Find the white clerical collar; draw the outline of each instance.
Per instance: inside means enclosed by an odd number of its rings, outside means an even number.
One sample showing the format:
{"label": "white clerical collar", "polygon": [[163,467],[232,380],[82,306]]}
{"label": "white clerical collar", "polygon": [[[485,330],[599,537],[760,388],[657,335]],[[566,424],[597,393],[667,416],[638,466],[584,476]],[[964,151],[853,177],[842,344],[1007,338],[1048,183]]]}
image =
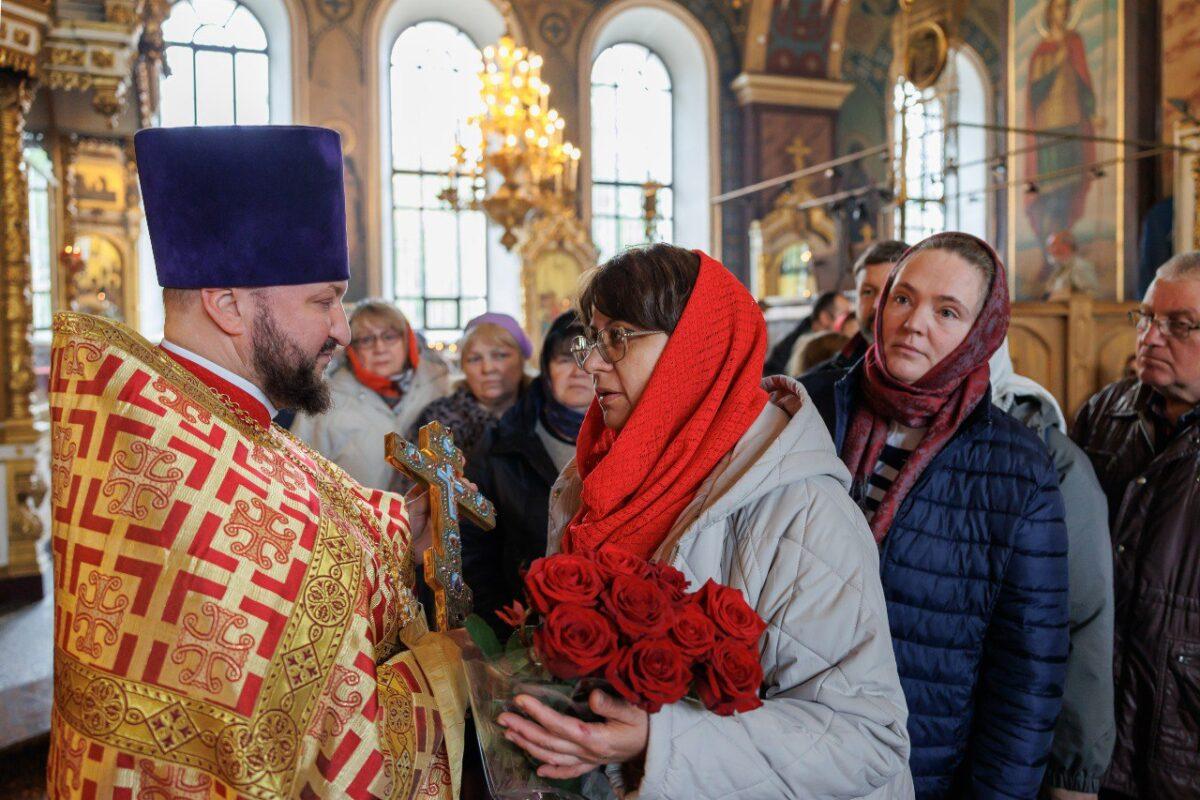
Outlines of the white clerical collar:
{"label": "white clerical collar", "polygon": [[241,376],[214,362],[164,338],[160,346],[164,349],[201,366],[222,378],[245,392],[264,406],[270,419],[274,418],[279,412],[259,387]]}

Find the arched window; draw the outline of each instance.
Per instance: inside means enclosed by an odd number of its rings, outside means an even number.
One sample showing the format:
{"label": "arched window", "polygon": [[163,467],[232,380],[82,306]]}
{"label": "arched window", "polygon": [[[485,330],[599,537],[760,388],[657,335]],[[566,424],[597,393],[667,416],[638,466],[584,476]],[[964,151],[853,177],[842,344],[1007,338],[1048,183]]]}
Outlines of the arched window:
{"label": "arched window", "polygon": [[944,185],[943,180],[945,152],[944,129],[944,104],[933,88],[919,90],[908,80],[899,80],[895,88],[894,100],[897,120],[894,129],[896,151],[901,170],[899,178],[903,183],[903,202],[896,207],[896,236],[905,241],[915,242],[945,229]]}
{"label": "arched window", "polygon": [[661,58],[647,47],[631,43],[619,43],[605,49],[594,62],[591,74],[592,234],[603,261],[628,246],[647,241],[643,211],[643,184],[652,181],[660,185],[657,195],[658,220],[654,240],[673,241],[673,103],[671,78]]}
{"label": "arched window", "polygon": [[895,86],[893,134],[896,158],[904,191],[904,202],[895,209],[895,235],[902,240],[916,242],[934,233],[946,230],[961,230],[986,239],[989,235],[988,224],[991,193],[988,185],[987,136],[981,125],[988,121],[986,80],[978,61],[969,50],[962,48],[952,53],[942,76],[935,86],[920,91],[908,80],[900,79]]}
{"label": "arched window", "polygon": [[[480,110],[478,74],[482,68],[482,57],[475,43],[463,30],[442,21],[424,21],[406,28],[395,41],[390,55],[392,294],[411,321],[435,342],[456,339],[468,320],[487,309],[488,281],[487,222],[483,211],[450,209],[438,196],[444,188],[453,145],[458,142],[478,151],[478,133],[470,135],[467,120]],[[459,195],[470,196],[464,181]]]}
{"label": "arched window", "polygon": [[177,0],[162,27],[167,70],[160,84],[160,123],[165,126],[255,124],[290,121],[287,10],[269,0]]}
{"label": "arched window", "polygon": [[710,202],[720,187],[717,60],[715,48],[704,25],[680,4],[649,0],[613,0],[594,16],[581,34],[579,62],[580,142],[585,158],[582,167],[582,209],[603,259],[627,244],[646,240],[641,187],[649,178],[666,186],[658,194],[659,221],[653,237],[719,254],[720,213]]}

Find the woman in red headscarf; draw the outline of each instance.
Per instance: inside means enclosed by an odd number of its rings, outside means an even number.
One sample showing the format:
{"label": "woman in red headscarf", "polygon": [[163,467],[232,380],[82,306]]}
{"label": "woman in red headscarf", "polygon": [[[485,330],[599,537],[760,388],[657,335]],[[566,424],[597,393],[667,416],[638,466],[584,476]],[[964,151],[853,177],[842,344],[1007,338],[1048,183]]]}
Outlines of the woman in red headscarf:
{"label": "woman in red headscarf", "polygon": [[764,319],[750,294],[723,266],[704,255],[663,243],[625,251],[591,273],[579,298],[580,315],[588,330],[573,349],[581,366],[592,376],[597,396],[579,431],[576,460],[566,467],[552,493],[548,549],[568,552],[612,548],[676,566],[696,588],[710,580],[739,589],[768,626],[759,642],[763,706],[734,716],[718,716],[686,700],[651,715],[597,690],[589,701],[602,722],[587,724],[558,714],[531,697],[517,697],[519,711],[499,716],[509,739],[543,762],[538,773],[551,778],[577,777],[602,766],[644,797],[911,797],[904,706],[892,655],[874,549],[867,526],[845,490],[850,480],[819,418],[794,381],[780,376],[759,382],[767,343]]}
{"label": "woman in red headscarf", "polygon": [[1004,341],[1010,316],[1005,268],[988,244],[968,234],[943,232],[910,248],[895,264],[879,301],[874,341],[862,360],[847,372],[817,373],[803,380],[854,479],[852,494],[866,515],[879,548],[882,578],[897,661],[908,704],[913,776],[919,798],[994,796],[1033,798],[1038,796],[1061,702],[1068,648],[1067,545],[1063,506],[1054,465],[1038,436],[990,402],[988,359]]}
{"label": "woman in red headscarf", "polygon": [[331,410],[321,415],[298,414],[290,431],[347,471],[358,483],[370,488],[405,491],[412,484],[380,457],[378,448],[363,444],[381,442],[388,432],[406,433],[428,404],[451,393],[449,369],[436,353],[423,349],[407,317],[394,305],[384,301],[370,299],[359,302],[348,316],[352,338],[343,364],[330,369]]}

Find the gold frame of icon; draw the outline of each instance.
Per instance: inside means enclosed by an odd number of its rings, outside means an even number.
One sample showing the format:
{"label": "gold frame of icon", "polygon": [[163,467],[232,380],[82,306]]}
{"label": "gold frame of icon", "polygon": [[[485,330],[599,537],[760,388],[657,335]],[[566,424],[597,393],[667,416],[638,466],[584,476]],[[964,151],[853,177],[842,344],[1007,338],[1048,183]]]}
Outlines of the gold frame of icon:
{"label": "gold frame of icon", "polygon": [[[915,26],[908,32],[905,51],[904,68],[906,78],[919,90],[927,89],[936,84],[944,70],[948,59],[949,43],[945,30],[938,21],[928,20]],[[916,50],[914,46],[918,39],[930,34],[934,35],[936,58],[932,69],[923,70],[921,75],[914,74],[914,65]]]}

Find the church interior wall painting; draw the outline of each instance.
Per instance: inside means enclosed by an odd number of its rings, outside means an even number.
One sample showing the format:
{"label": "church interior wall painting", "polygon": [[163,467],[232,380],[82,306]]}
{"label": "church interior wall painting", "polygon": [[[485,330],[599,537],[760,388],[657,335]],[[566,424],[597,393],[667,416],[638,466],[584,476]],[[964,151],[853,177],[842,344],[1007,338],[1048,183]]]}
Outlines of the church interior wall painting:
{"label": "church interior wall painting", "polygon": [[1045,300],[1058,273],[1071,272],[1094,288],[1094,297],[1107,300],[1123,300],[1125,275],[1124,182],[1123,148],[1098,141],[1093,137],[1124,138],[1124,0],[1013,0],[1011,24],[1013,46],[1009,52],[1009,123],[1011,128],[1055,132],[1056,136],[1009,132],[1007,138],[1009,186],[1008,190],[1009,228],[1007,255],[1017,300]]}
{"label": "church interior wall painting", "polygon": [[773,7],[770,25],[771,36],[766,51],[766,68],[769,73],[817,77],[825,77],[827,59],[829,54],[829,40],[828,31],[833,16],[824,12],[829,4],[821,0],[793,0],[777,4]]}
{"label": "church interior wall painting", "polygon": [[[1200,0],[1162,0],[1162,19],[1159,29],[1162,35],[1161,70],[1162,104],[1160,108],[1163,140],[1171,141],[1178,126],[1192,127],[1200,126]],[[1173,181],[1174,155],[1168,152],[1162,159],[1163,186],[1170,187]]]}

